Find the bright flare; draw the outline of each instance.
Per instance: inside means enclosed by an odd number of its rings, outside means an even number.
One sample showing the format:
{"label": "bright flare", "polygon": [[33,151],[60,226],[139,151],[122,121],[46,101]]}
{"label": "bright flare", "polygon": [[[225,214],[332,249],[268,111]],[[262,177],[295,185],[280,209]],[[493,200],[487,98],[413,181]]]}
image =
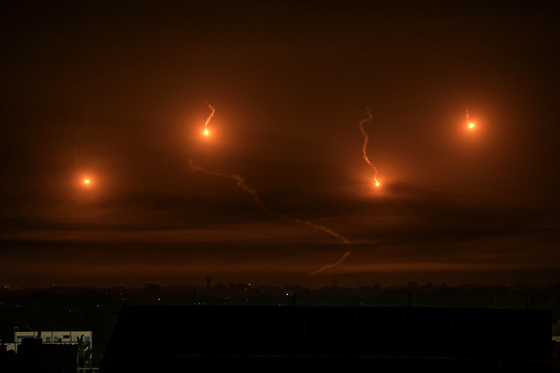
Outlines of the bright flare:
{"label": "bright flare", "polygon": [[209,135],[209,131],[206,129],[205,128],[204,135],[208,136]]}
{"label": "bright flare", "polygon": [[89,184],[90,182],[90,180],[89,179],[85,179],[84,182],[84,184]]}
{"label": "bright flare", "polygon": [[376,178],[375,181],[375,186],[378,187],[380,186],[380,184],[377,180]]}

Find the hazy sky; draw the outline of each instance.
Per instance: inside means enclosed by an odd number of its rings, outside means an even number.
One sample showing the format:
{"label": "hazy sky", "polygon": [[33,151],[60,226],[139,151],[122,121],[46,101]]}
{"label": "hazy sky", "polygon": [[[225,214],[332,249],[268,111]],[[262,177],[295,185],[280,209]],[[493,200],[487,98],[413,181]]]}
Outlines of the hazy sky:
{"label": "hazy sky", "polygon": [[[560,271],[560,146],[560,7],[552,2],[508,2],[236,1],[193,1],[162,4],[158,1],[74,2],[4,1],[0,7],[0,162],[0,281],[13,286],[162,284],[218,282],[325,285],[335,276],[339,285],[403,284],[407,282],[498,283],[560,281]],[[362,159],[363,136],[357,124],[368,117],[368,107],[374,118],[363,125],[370,138],[366,153],[378,171],[379,188],[373,185],[374,170]],[[340,264],[309,278],[309,273],[339,260],[349,249],[352,253]],[[331,230],[353,244],[320,229],[288,220],[300,219]],[[204,137],[204,124],[211,112],[208,103],[216,109]],[[188,160],[211,173],[192,172]],[[210,173],[243,177],[241,188],[235,179]],[[466,109],[475,129],[467,128]]]}

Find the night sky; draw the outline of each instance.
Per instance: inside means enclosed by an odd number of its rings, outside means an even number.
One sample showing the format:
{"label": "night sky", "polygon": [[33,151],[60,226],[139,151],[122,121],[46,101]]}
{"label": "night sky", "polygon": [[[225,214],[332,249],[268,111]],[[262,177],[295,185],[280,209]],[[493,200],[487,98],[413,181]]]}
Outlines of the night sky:
{"label": "night sky", "polygon": [[[4,1],[0,7],[0,283],[12,286],[98,286],[189,283],[201,286],[209,276],[216,283],[324,286],[335,278],[339,286],[398,285],[409,281],[488,284],[539,283],[560,280],[560,6],[551,1],[433,1],[411,2],[375,1],[208,1],[164,2],[157,1],[67,2]],[[374,185],[374,171],[362,157],[363,136],[358,124],[368,117],[368,107],[374,119],[363,123],[369,138],[367,155],[378,171],[379,188]],[[340,259],[350,250],[346,260],[311,277],[313,272]],[[204,125],[211,112],[209,104],[216,109],[204,136]],[[466,111],[475,128],[468,129]],[[206,170],[191,169],[189,162]]]}

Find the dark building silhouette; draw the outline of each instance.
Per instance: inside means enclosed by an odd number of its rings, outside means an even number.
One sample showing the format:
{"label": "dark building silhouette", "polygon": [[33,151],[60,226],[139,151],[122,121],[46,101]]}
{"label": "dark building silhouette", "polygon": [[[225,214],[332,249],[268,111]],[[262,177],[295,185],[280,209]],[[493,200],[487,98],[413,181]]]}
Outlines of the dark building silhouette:
{"label": "dark building silhouette", "polygon": [[4,372],[9,373],[13,372],[22,373],[61,373],[76,372],[78,365],[77,357],[78,355],[78,346],[74,344],[43,344],[41,338],[24,338],[16,353],[13,351],[0,351],[0,372]]}
{"label": "dark building silhouette", "polygon": [[458,309],[446,308],[309,307],[177,306],[137,306],[123,307],[101,366],[101,372],[153,372],[176,371],[199,372],[398,372],[551,372],[551,311],[537,310]]}

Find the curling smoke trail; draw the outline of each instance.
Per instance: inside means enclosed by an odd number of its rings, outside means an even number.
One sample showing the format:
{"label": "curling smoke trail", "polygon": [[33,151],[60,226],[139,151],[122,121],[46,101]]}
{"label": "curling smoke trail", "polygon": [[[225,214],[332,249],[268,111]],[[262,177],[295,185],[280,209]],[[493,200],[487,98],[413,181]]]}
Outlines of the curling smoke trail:
{"label": "curling smoke trail", "polygon": [[[268,209],[264,203],[260,199],[256,190],[249,187],[243,178],[235,174],[230,175],[207,170],[202,167],[195,165],[193,161],[189,159],[189,166],[192,172],[202,172],[211,175],[233,179],[239,188],[248,193],[252,196],[253,202],[257,204],[261,209],[267,213],[283,219],[288,220],[297,224],[305,225],[324,232],[336,238],[344,243],[351,246],[351,242],[342,236],[328,228],[323,226],[299,219],[292,219],[284,215],[276,213]],[[351,253],[350,247],[347,251],[336,263],[327,265],[311,273],[310,277],[325,270],[342,263]]]}
{"label": "curling smoke trail", "polygon": [[361,131],[365,138],[363,145],[363,157],[367,164],[371,166],[374,170],[375,171],[374,178],[377,187],[378,185],[379,187],[379,183],[377,179],[377,174],[378,172],[376,167],[372,164],[367,155],[366,151],[369,138],[368,134],[365,131],[363,127],[364,123],[373,121],[373,117],[369,108],[366,108],[368,113],[368,118],[364,119],[359,122],[360,131]]}
{"label": "curling smoke trail", "polygon": [[207,119],[205,123],[205,129],[204,133],[207,135],[208,135],[208,131],[207,126],[209,123],[211,119],[214,115],[215,111],[215,109],[211,104],[207,103],[209,107],[212,111],[210,115]]}
{"label": "curling smoke trail", "polygon": [[232,179],[236,181],[238,187],[244,191],[252,195],[254,202],[266,212],[274,215],[278,215],[268,209],[260,199],[257,193],[257,191],[249,187],[245,182],[243,178],[238,175],[234,174],[230,175],[207,170],[202,167],[195,165],[193,161],[189,159],[189,166],[192,172],[202,172],[208,174]]}
{"label": "curling smoke trail", "polygon": [[474,128],[474,123],[470,122],[469,119],[469,113],[467,108],[466,113],[466,118],[467,126],[470,128]]}
{"label": "curling smoke trail", "polygon": [[311,273],[310,276],[314,276],[314,275],[319,273],[325,270],[333,267],[340,264],[345,261],[347,257],[351,254],[351,250],[348,250],[338,261],[332,264],[327,265]]}

